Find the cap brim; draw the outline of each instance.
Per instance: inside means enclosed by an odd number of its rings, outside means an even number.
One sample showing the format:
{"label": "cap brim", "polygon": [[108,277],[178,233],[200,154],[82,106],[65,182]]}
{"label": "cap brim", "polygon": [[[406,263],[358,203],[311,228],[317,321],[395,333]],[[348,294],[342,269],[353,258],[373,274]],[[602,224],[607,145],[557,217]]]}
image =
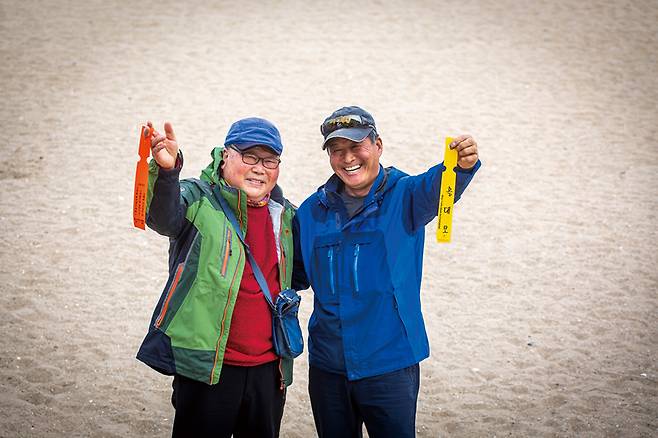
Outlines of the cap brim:
{"label": "cap brim", "polygon": [[232,145],[240,151],[243,152],[254,147],[260,146],[261,147],[267,148],[277,155],[277,156],[281,155],[281,151],[276,150],[273,146],[265,144],[251,142],[253,143],[232,144]]}
{"label": "cap brim", "polygon": [[330,133],[325,139],[322,147],[325,149],[328,141],[334,138],[344,138],[356,142],[361,142],[372,132],[373,128],[370,127],[366,128],[347,128],[339,129]]}

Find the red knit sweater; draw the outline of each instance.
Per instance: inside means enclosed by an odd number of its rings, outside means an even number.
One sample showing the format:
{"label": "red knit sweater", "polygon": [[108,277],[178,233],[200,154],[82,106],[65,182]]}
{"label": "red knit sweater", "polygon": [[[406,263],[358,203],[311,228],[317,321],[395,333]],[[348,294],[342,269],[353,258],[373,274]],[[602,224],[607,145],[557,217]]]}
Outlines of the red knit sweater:
{"label": "red knit sweater", "polygon": [[[255,366],[278,359],[273,350],[272,337],[272,318],[270,308],[253,273],[251,265],[247,257],[231,321],[230,330],[223,362],[230,365],[247,366]],[[249,206],[247,210],[248,217],[247,221],[248,227],[245,239],[266,280],[274,301],[280,292],[278,261],[276,243],[272,227],[272,221],[267,206],[259,207],[253,207]]]}

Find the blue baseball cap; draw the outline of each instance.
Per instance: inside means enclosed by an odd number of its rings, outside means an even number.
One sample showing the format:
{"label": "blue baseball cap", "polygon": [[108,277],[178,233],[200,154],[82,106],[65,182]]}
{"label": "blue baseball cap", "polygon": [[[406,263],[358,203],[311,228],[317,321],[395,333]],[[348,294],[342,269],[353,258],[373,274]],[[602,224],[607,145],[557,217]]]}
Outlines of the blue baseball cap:
{"label": "blue baseball cap", "polygon": [[321,132],[324,136],[324,140],[322,148],[325,149],[328,141],[334,138],[344,138],[356,142],[361,142],[372,132],[376,132],[376,127],[374,119],[370,113],[357,106],[343,107],[335,111],[328,117],[324,121],[321,126]]}
{"label": "blue baseball cap", "polygon": [[232,145],[241,151],[257,146],[263,146],[268,148],[278,155],[282,155],[283,147],[279,131],[272,123],[264,119],[255,117],[238,120],[232,124],[227,134],[224,145],[226,147]]}

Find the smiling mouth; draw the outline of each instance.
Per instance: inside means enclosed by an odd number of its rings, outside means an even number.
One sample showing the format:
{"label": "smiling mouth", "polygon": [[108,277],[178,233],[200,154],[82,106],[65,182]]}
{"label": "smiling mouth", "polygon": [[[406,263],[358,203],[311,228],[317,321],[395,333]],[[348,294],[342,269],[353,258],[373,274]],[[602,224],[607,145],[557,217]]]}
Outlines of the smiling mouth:
{"label": "smiling mouth", "polygon": [[354,173],[361,169],[362,166],[360,165],[356,165],[354,166],[342,168],[349,174]]}
{"label": "smiling mouth", "polygon": [[263,181],[255,179],[247,178],[246,181],[252,184],[260,185],[264,185],[266,183]]}

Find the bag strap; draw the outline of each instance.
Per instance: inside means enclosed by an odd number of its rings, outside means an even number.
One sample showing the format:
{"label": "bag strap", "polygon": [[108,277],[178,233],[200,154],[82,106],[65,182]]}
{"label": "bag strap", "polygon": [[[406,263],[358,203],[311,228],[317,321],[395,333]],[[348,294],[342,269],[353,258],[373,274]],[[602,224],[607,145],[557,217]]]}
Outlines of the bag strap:
{"label": "bag strap", "polygon": [[212,185],[212,194],[208,188],[208,184],[200,180],[194,180],[201,189],[207,196],[212,204],[217,208],[222,210],[234,229],[239,238],[242,243],[251,265],[254,275],[269,306],[274,310],[274,305],[270,291],[266,281],[259,267],[250,250],[233,211],[227,203],[220,191],[219,185]]}

